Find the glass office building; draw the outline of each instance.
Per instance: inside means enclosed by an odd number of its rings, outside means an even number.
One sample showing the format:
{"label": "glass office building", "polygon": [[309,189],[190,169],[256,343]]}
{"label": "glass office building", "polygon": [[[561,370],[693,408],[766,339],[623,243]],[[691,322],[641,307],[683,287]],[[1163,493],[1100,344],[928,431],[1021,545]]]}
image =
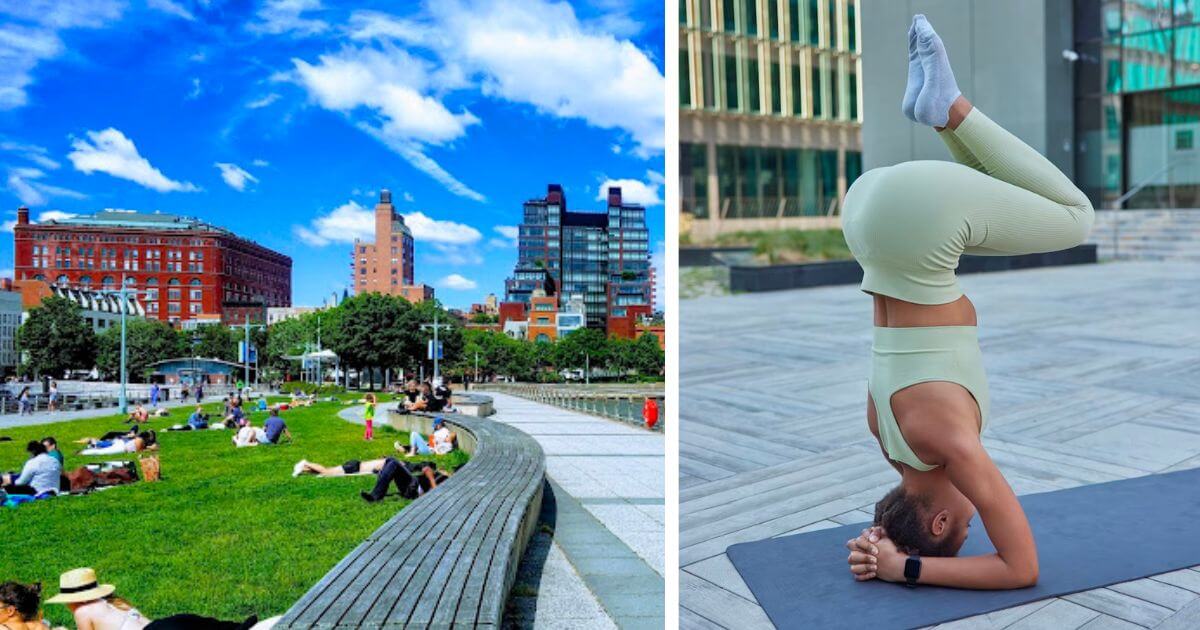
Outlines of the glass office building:
{"label": "glass office building", "polygon": [[1074,26],[1075,50],[1078,54],[1075,93],[1076,127],[1076,180],[1097,207],[1153,208],[1200,207],[1200,161],[1197,157],[1200,132],[1200,20],[1197,15],[1197,0],[1076,0]]}
{"label": "glass office building", "polygon": [[721,222],[720,232],[751,226],[756,220],[824,216],[834,213],[847,187],[861,172],[861,83],[858,0],[680,0],[680,114],[682,211],[699,222]]}

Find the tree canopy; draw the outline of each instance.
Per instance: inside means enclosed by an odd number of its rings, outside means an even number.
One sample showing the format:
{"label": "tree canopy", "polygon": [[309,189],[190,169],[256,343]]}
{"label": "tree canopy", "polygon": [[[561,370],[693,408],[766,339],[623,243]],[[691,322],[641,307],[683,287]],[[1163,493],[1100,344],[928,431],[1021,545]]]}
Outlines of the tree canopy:
{"label": "tree canopy", "polygon": [[82,316],[80,307],[66,298],[52,296],[46,298],[41,305],[30,310],[28,320],[18,329],[17,340],[20,348],[26,355],[24,370],[35,375],[48,374],[59,378],[68,369],[89,369],[93,366],[96,354],[96,338],[91,327]]}

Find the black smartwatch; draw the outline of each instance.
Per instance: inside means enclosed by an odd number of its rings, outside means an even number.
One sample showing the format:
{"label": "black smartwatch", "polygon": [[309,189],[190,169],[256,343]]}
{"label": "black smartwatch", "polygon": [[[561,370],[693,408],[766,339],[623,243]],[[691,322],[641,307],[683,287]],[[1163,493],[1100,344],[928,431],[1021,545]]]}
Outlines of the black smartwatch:
{"label": "black smartwatch", "polygon": [[906,585],[913,588],[917,585],[921,570],[921,561],[920,557],[914,554],[909,556],[906,560],[904,571],[904,576],[906,580]]}

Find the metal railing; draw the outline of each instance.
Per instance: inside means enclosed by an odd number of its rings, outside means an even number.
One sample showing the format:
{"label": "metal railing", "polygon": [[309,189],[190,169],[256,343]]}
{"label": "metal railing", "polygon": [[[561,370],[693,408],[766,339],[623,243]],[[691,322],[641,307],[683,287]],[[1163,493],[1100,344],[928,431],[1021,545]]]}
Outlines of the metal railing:
{"label": "metal railing", "polygon": [[653,430],[660,433],[663,429],[665,414],[665,398],[662,388],[633,385],[551,385],[516,383],[486,383],[476,386],[481,390],[493,391],[515,395],[537,402],[615,420],[645,428],[642,412],[646,399],[654,400],[658,408],[658,421]]}
{"label": "metal railing", "polygon": [[[101,387],[66,389],[60,386],[56,411],[76,411],[90,409],[115,408],[119,406],[119,390],[115,387]],[[40,382],[28,383],[4,383],[0,388],[0,414],[21,413],[19,394],[26,386],[30,387],[29,398],[30,412],[49,411],[50,394],[42,391]],[[129,405],[146,404],[150,402],[150,385],[127,386],[127,399]],[[211,400],[215,397],[222,397],[234,391],[237,387],[230,385],[205,385],[205,400]],[[182,388],[174,386],[160,388],[159,402],[179,401]]]}
{"label": "metal railing", "polygon": [[[1194,156],[1185,156],[1169,162],[1161,168],[1137,183],[1111,203],[1110,210],[1114,211],[1112,232],[1113,254],[1114,259],[1119,258],[1120,215],[1119,211],[1123,209],[1125,202],[1140,192],[1160,176],[1167,173],[1183,163],[1194,160]],[[1174,206],[1173,202],[1169,205]]]}

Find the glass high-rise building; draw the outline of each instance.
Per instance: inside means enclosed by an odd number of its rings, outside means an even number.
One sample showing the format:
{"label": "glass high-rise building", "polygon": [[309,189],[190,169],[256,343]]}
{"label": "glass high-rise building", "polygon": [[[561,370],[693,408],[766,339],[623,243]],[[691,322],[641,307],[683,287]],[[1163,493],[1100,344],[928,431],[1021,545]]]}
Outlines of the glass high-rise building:
{"label": "glass high-rise building", "polygon": [[573,298],[582,300],[588,327],[612,330],[613,320],[650,315],[652,308],[649,238],[643,206],[623,203],[620,187],[607,190],[607,210],[603,212],[581,212],[568,210],[566,197],[560,185],[550,184],[545,198],[525,201],[523,220],[519,227],[518,260],[512,277],[506,279],[506,301],[527,303],[538,288],[558,298],[560,307]]}
{"label": "glass high-rise building", "polygon": [[814,225],[814,218],[834,215],[847,188],[861,172],[861,81],[858,0],[680,0],[680,159],[682,210],[692,234],[700,235],[766,227]]}
{"label": "glass high-rise building", "polygon": [[1200,19],[1197,15],[1197,0],[1076,0],[1074,4],[1074,40],[1077,54],[1075,95],[1076,125],[1076,171],[1078,183],[1098,208],[1120,204],[1126,208],[1200,207],[1200,160],[1197,155],[1200,132]]}

